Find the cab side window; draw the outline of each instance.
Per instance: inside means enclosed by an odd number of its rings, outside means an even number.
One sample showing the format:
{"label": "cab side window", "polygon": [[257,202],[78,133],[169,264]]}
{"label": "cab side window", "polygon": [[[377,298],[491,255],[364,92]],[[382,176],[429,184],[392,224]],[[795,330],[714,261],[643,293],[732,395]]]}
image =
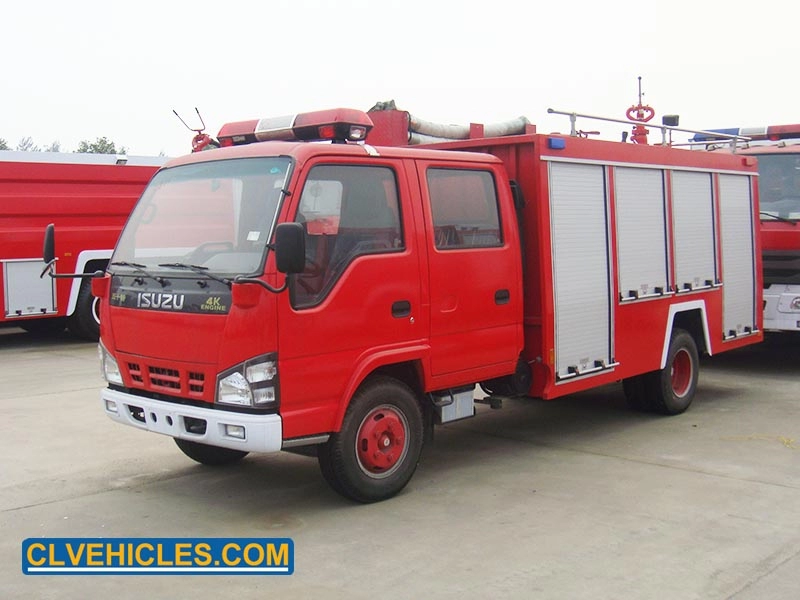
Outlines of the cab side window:
{"label": "cab side window", "polygon": [[290,276],[291,304],[296,308],[315,306],[325,298],[340,276],[354,260],[363,255],[402,251],[404,246],[395,174],[389,167],[341,165],[319,165],[312,168],[303,188],[296,220],[304,225],[306,241],[306,266],[304,272]]}
{"label": "cab side window", "polygon": [[429,168],[426,174],[433,220],[435,248],[442,250],[502,246],[502,241],[495,183],[492,174],[486,171],[459,169]]}

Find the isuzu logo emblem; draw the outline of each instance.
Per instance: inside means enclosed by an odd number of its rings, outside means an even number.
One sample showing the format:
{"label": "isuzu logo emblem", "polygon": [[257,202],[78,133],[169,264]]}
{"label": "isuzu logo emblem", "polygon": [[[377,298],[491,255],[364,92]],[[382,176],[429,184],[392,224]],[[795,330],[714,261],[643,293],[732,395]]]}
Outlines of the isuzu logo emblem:
{"label": "isuzu logo emblem", "polygon": [[158,292],[139,292],[137,296],[137,308],[148,308],[180,311],[184,308],[185,295],[172,293]]}

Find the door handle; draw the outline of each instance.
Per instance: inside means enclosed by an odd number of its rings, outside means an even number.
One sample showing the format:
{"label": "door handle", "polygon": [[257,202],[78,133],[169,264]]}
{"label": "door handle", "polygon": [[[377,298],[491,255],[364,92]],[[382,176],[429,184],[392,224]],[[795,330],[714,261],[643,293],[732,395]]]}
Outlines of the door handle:
{"label": "door handle", "polygon": [[409,316],[411,313],[411,305],[410,301],[404,300],[400,300],[402,301],[397,301],[392,304],[392,316],[396,318],[403,318]]}
{"label": "door handle", "polygon": [[502,289],[495,292],[495,304],[499,305],[508,304],[510,301],[510,293],[508,289]]}

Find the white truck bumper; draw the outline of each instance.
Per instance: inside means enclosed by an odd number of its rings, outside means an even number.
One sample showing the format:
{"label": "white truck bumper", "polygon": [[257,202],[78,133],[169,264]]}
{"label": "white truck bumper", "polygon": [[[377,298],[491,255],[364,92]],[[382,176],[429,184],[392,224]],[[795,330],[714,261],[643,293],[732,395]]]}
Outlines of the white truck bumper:
{"label": "white truck bumper", "polygon": [[[106,388],[101,393],[104,410],[109,417],[117,422],[152,432],[193,441],[204,444],[249,452],[278,452],[282,446],[282,420],[278,414],[258,415],[223,411],[178,404],[145,398]],[[193,433],[203,428],[201,422],[205,423],[205,433]]]}
{"label": "white truck bumper", "polygon": [[764,292],[764,330],[800,331],[800,285],[791,285],[772,284]]}

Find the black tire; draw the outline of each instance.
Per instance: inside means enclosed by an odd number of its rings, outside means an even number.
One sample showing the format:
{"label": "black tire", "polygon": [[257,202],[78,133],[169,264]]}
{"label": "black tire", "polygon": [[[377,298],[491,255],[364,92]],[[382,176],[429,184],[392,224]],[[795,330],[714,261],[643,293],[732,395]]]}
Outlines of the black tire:
{"label": "black tire", "polygon": [[249,452],[213,446],[178,438],[173,438],[176,444],[185,455],[199,463],[209,466],[224,466],[238,461],[246,457]]}
{"label": "black tire", "polygon": [[527,395],[531,387],[533,375],[529,363],[521,357],[518,362],[514,373],[510,375],[480,382],[480,386],[486,394],[491,396],[495,395],[499,396],[512,397],[523,395]]}
{"label": "black tire", "polygon": [[650,373],[640,375],[628,378],[623,380],[623,389],[628,406],[632,409],[642,411],[646,411],[651,410],[651,406],[648,395],[648,379],[653,375]]}
{"label": "black tire", "polygon": [[698,383],[699,367],[699,357],[696,344],[692,336],[685,330],[677,328],[673,330],[665,367],[650,374],[646,384],[648,400],[653,411],[668,415],[675,415],[683,413],[690,405],[694,397]]}
{"label": "black tire", "polygon": [[53,336],[59,334],[64,331],[67,323],[65,317],[54,317],[56,318],[33,319],[19,322],[19,327],[32,334],[42,336]]}
{"label": "black tire", "polygon": [[93,341],[98,341],[100,331],[99,316],[99,299],[94,297],[91,292],[91,280],[85,279],[81,284],[74,312],[69,318],[68,327],[71,333],[76,336],[85,339]]}
{"label": "black tire", "polygon": [[405,487],[415,471],[423,446],[423,419],[421,406],[413,391],[405,384],[395,379],[381,376],[368,381],[355,394],[345,415],[340,432],[332,434],[328,442],[318,447],[318,459],[323,476],[333,489],[346,498],[363,503],[385,500],[395,495]]}

